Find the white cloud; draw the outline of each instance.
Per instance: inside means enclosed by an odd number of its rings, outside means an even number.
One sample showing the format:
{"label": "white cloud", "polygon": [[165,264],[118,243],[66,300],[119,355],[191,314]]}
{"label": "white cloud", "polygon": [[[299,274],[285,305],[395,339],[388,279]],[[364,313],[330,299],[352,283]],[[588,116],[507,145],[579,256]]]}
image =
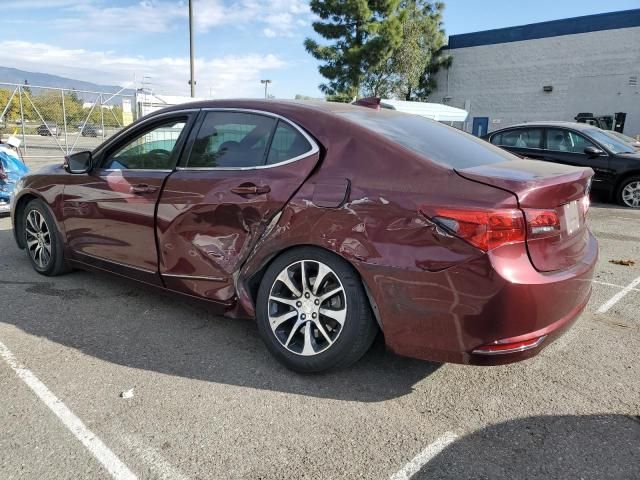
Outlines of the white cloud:
{"label": "white cloud", "polygon": [[198,28],[205,31],[217,26],[235,26],[242,27],[252,24],[264,24],[263,33],[268,36],[291,36],[296,28],[296,26],[300,26],[296,21],[299,16],[308,16],[310,10],[307,2],[300,0],[238,0],[230,2],[223,2],[219,0],[197,0],[194,7],[194,15]]}
{"label": "white cloud", "polygon": [[[21,41],[0,41],[0,49],[3,53],[3,62],[16,68],[32,71],[44,72],[106,85],[123,85],[134,80],[134,75],[139,82],[143,75],[151,75],[151,87],[157,92],[176,95],[188,94],[189,57],[146,58],[141,56],[119,56],[112,52],[90,51],[83,49],[65,49],[46,44]],[[285,62],[275,55],[244,54],[236,56],[226,56],[208,59],[196,58],[196,70],[197,92],[199,96],[208,96],[210,88],[216,98],[250,96],[259,96],[263,89],[259,82],[262,72],[286,67]]]}
{"label": "white cloud", "polygon": [[174,27],[177,21],[188,17],[188,10],[183,2],[167,1],[144,0],[125,6],[117,6],[99,5],[94,2],[79,3],[63,11],[64,14],[53,20],[54,24],[59,28],[69,31],[86,32],[88,28],[92,33],[98,31],[105,35],[116,35],[120,32],[146,32],[157,33],[167,31]]}
{"label": "white cloud", "polygon": [[[112,6],[104,0],[86,0],[72,3],[68,0],[53,0],[58,2],[64,14],[53,21],[57,27],[71,31],[84,31],[90,26],[92,32],[101,31],[108,35],[115,35],[119,32],[148,32],[155,33],[168,31],[178,26],[185,27],[188,17],[188,2],[184,0],[140,0],[127,6]],[[298,29],[309,24],[305,21],[309,16],[309,8],[307,3],[301,0],[196,0],[193,7],[195,24],[198,31],[205,32],[217,27],[230,27],[245,28],[255,26],[261,27],[264,34],[270,37],[294,35]]]}
{"label": "white cloud", "polygon": [[18,2],[6,2],[2,7],[3,10],[19,10],[27,11],[34,8],[42,9],[47,8],[57,8],[75,6],[79,4],[89,4],[94,2],[96,0],[22,0]]}

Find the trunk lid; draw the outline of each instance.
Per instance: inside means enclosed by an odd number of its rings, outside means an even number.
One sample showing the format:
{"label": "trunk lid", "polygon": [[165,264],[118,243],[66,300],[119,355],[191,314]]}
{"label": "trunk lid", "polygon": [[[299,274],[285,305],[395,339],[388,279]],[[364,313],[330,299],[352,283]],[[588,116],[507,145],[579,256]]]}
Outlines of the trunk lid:
{"label": "trunk lid", "polygon": [[589,233],[586,227],[586,217],[591,179],[594,173],[592,169],[524,159],[502,162],[463,169],[457,169],[456,173],[464,178],[508,191],[515,195],[527,221],[526,243],[531,262],[537,270],[546,272],[569,268],[577,264],[584,254],[588,244]]}

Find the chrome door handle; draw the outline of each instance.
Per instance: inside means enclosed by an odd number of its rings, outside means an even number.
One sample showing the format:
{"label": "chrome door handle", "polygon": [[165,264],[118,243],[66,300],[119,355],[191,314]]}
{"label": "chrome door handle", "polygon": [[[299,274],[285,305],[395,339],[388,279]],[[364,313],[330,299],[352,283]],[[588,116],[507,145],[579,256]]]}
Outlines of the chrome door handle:
{"label": "chrome door handle", "polygon": [[156,187],[145,184],[139,184],[135,185],[132,185],[130,188],[131,193],[136,194],[143,194],[154,193],[158,190],[157,189]]}
{"label": "chrome door handle", "polygon": [[270,192],[270,186],[262,186],[250,185],[248,186],[240,186],[232,188],[230,192],[242,195],[246,195],[265,194]]}

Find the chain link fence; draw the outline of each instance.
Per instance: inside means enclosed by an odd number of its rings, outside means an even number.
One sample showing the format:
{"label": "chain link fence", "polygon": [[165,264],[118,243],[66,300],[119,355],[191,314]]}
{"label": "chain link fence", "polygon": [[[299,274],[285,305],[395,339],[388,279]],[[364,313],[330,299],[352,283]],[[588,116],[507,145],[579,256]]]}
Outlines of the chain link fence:
{"label": "chain link fence", "polygon": [[0,83],[0,133],[3,143],[11,136],[17,137],[21,142],[19,150],[24,162],[33,169],[45,164],[59,163],[65,155],[84,150],[91,150],[132,122],[134,118],[132,107],[135,103],[133,96],[119,93],[109,93],[5,83]]}

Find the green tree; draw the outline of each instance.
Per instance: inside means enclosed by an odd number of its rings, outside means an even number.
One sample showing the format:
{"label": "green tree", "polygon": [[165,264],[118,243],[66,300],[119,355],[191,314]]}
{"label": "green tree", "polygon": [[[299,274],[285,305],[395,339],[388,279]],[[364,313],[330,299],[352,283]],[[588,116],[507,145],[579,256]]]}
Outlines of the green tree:
{"label": "green tree", "polygon": [[443,3],[424,0],[403,0],[399,6],[402,23],[402,40],[387,61],[368,72],[365,79],[366,93],[373,96],[396,97],[406,100],[425,100],[435,87],[435,74],[442,66],[451,64],[451,57],[443,52],[446,38],[442,23]]}
{"label": "green tree", "polygon": [[395,48],[400,44],[402,25],[398,7],[400,0],[311,0],[310,5],[311,11],[320,17],[320,21],[313,22],[313,30],[331,43],[323,45],[308,37],[304,43],[306,49],[313,57],[322,62],[318,71],[329,81],[320,85],[320,89],[329,96],[341,99],[353,99],[359,95],[367,72],[378,67],[386,62]]}
{"label": "green tree", "polygon": [[432,55],[423,75],[421,76],[419,84],[409,99],[417,101],[426,101],[431,94],[436,89],[437,85],[435,74],[441,69],[446,68],[447,69],[451,67],[454,58],[442,48]]}
{"label": "green tree", "polygon": [[[5,112],[4,118],[0,119],[0,121],[6,122],[9,121],[14,121],[20,118],[20,107],[19,103],[18,92],[16,92],[13,96],[14,90],[4,88],[0,88],[0,115],[4,110]],[[11,104],[8,103],[11,98]]]}

